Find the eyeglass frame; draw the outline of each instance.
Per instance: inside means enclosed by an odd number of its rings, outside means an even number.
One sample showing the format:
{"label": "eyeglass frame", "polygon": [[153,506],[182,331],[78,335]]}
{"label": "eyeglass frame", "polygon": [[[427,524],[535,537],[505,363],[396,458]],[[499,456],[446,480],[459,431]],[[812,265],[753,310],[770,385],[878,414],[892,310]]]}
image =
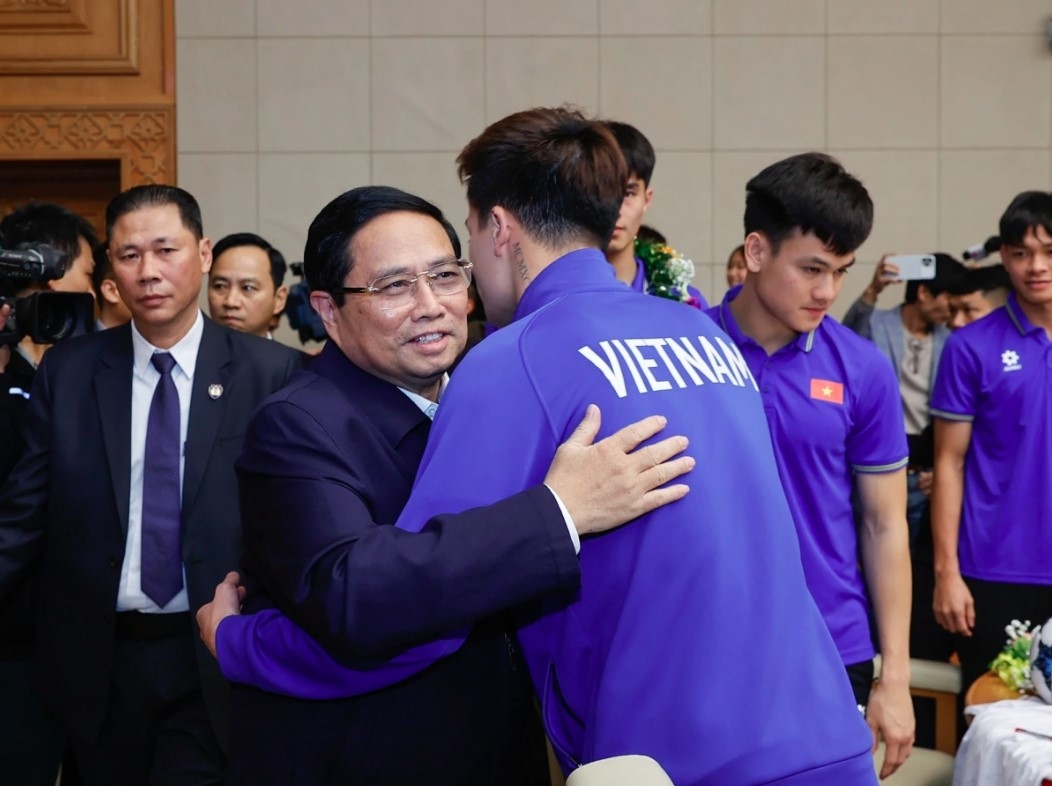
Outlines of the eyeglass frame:
{"label": "eyeglass frame", "polygon": [[[364,287],[334,287],[329,290],[331,294],[365,294],[373,296],[382,294],[382,290],[375,286],[376,282],[386,278],[395,278],[404,274],[388,274],[378,277]],[[468,260],[460,258],[451,261],[463,272],[466,279],[464,292],[470,287],[472,278],[471,271],[474,264]],[[414,278],[414,288],[411,293],[414,298],[420,277],[425,275],[428,285],[434,294],[433,281],[435,274],[434,268],[415,274],[407,273],[403,275]],[[443,264],[451,260],[446,260],[437,264]]]}

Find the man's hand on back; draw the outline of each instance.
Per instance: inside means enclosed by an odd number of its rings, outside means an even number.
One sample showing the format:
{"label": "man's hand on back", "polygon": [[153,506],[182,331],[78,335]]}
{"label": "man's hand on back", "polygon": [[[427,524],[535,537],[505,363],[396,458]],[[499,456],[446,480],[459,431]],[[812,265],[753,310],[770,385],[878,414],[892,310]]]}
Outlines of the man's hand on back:
{"label": "man's hand on back", "polygon": [[600,428],[599,408],[591,404],[578,427],[557,452],[544,482],[554,490],[569,511],[578,532],[583,535],[612,529],[659,507],[682,498],[690,490],[686,484],[664,485],[694,469],[695,461],[692,457],[680,455],[687,448],[688,439],[676,435],[650,445],[639,446],[662,430],[667,423],[663,416],[652,416],[628,425],[600,442],[592,444]]}

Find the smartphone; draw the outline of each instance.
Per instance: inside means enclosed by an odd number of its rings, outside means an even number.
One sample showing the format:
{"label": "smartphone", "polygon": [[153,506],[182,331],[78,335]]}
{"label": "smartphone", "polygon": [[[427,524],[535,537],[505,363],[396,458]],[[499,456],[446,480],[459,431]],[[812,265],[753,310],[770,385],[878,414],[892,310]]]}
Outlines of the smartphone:
{"label": "smartphone", "polygon": [[899,272],[896,280],[932,280],[936,274],[936,257],[932,254],[914,254],[912,255],[897,255],[889,256],[886,261],[897,266]]}

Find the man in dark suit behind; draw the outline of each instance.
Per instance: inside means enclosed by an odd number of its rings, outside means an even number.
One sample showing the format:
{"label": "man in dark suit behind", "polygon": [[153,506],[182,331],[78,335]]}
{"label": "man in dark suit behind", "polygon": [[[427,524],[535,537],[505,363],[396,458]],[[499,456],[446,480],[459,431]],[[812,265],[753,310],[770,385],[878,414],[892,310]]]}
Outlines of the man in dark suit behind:
{"label": "man in dark suit behind", "polygon": [[261,400],[284,384],[301,361],[299,352],[220,327],[204,318],[197,305],[202,278],[211,265],[211,242],[203,236],[199,206],[189,193],[171,186],[140,186],[119,194],[107,207],[107,235],[118,291],[132,313],[133,323],[57,345],[47,354],[36,375],[26,416],[26,451],[0,494],[0,600],[35,558],[44,562],[35,687],[72,738],[84,780],[90,786],[141,786],[148,783],[215,784],[223,781],[224,756],[221,741],[227,729],[227,687],[208,652],[198,644],[190,613],[209,599],[215,585],[240,557],[240,530],[234,465],[248,418]]}

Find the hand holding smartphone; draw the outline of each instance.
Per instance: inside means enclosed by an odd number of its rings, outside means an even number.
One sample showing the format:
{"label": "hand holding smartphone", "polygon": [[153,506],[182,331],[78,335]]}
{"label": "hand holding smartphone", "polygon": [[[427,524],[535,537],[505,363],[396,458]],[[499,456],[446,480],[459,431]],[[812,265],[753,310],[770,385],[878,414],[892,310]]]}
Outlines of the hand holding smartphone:
{"label": "hand holding smartphone", "polygon": [[911,255],[898,255],[888,256],[885,261],[895,266],[898,271],[896,279],[900,281],[911,280],[932,280],[936,274],[936,260],[934,254],[913,254]]}

